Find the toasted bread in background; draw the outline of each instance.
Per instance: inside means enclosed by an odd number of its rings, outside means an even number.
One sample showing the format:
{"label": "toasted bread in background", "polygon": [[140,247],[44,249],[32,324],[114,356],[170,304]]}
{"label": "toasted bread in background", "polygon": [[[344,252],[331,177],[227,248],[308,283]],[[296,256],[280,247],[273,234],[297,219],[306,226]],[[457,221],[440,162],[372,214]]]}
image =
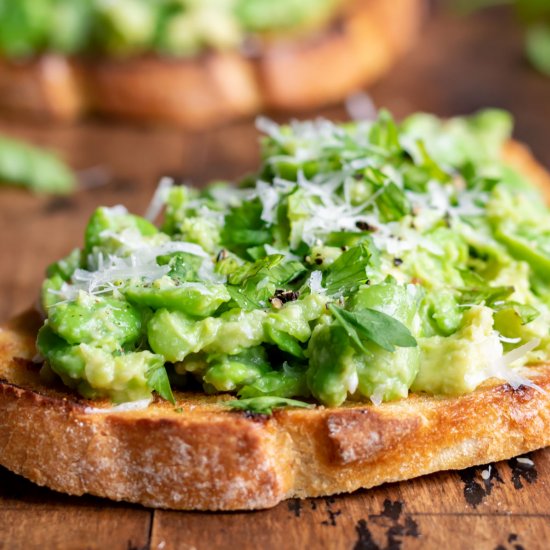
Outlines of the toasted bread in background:
{"label": "toasted bread in background", "polygon": [[253,55],[236,52],[209,52],[190,59],[172,59],[153,56],[121,60],[102,58],[88,60],[51,55],[45,55],[31,62],[20,63],[4,60],[0,61],[0,109],[15,111],[65,120],[71,120],[90,113],[144,121],[168,123],[199,129],[267,109],[295,110],[315,108],[341,99],[382,76],[413,42],[418,33],[425,6],[424,0],[354,0],[329,26],[305,37],[290,37],[265,41]]}
{"label": "toasted bread in background", "polygon": [[[449,469],[459,469],[504,459],[550,445],[550,363],[532,366],[531,379],[547,393],[523,386],[516,389],[492,379],[470,394],[458,397],[436,397],[412,394],[406,399],[381,404],[349,403],[337,408],[292,409],[278,410],[270,417],[229,410],[224,404],[232,396],[176,393],[177,406],[158,399],[148,407],[137,410],[121,410],[104,401],[87,401],[62,385],[48,386],[39,377],[40,366],[33,363],[36,333],[42,321],[36,312],[28,312],[0,329],[0,465],[35,482],[72,495],[90,494],[161,508],[207,510],[254,509],[272,507],[285,498],[322,496],[351,491]],[[549,194],[550,175],[536,163],[525,147],[512,141],[503,149],[507,162],[518,169]]]}

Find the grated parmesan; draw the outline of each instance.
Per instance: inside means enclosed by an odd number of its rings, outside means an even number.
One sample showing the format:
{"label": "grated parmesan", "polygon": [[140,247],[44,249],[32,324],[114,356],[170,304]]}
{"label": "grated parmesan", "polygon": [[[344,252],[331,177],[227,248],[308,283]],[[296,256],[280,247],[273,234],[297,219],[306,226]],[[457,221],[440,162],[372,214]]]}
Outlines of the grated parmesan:
{"label": "grated parmesan", "polygon": [[322,272],[318,270],[312,272],[309,278],[307,283],[312,293],[325,293],[326,289],[322,285]]}
{"label": "grated parmesan", "polygon": [[172,178],[162,177],[148,207],[144,216],[148,220],[152,222],[156,219],[164,208],[169,191],[174,186],[174,181]]}

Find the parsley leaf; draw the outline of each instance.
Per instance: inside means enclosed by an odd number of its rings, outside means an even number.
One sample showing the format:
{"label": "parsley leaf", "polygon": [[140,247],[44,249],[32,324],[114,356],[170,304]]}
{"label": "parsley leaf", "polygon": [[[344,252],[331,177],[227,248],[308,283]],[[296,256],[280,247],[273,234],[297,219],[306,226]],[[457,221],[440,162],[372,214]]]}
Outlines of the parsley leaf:
{"label": "parsley leaf", "polygon": [[283,262],[285,256],[278,254],[274,254],[240,267],[228,276],[228,282],[227,289],[233,299],[241,309],[248,311],[262,307],[262,303],[273,295],[276,289],[292,281],[304,273],[306,269],[300,262],[296,261]]}
{"label": "parsley leaf", "polygon": [[360,243],[359,245],[349,249],[338,257],[330,266],[326,272],[323,284],[330,296],[347,294],[368,280],[366,269],[370,259],[371,255],[366,243]]}
{"label": "parsley leaf", "polygon": [[376,202],[382,222],[398,221],[406,215],[410,213],[411,209],[411,205],[404,191],[393,182],[391,181],[386,184],[381,193],[377,198]]}
{"label": "parsley leaf", "polygon": [[417,343],[407,327],[395,318],[374,309],[366,308],[358,312],[349,312],[333,304],[329,304],[328,308],[331,312],[336,320],[346,331],[351,339],[362,352],[369,353],[364,345],[363,340],[368,340],[376,344],[389,352],[394,352],[396,347],[416,347]]}
{"label": "parsley leaf", "polygon": [[199,281],[201,280],[199,272],[203,262],[203,258],[189,253],[177,252],[172,254],[162,255],[157,257],[157,262],[159,266],[167,265],[170,267],[169,276],[182,282]]}
{"label": "parsley leaf", "polygon": [[175,401],[166,369],[162,360],[158,359],[147,369],[146,373],[147,383],[148,387],[155,391],[164,399],[175,405]]}
{"label": "parsley leaf", "polygon": [[399,130],[390,112],[381,108],[378,118],[373,124],[370,131],[369,138],[370,143],[377,146],[382,150],[386,151],[390,154],[395,154],[401,150],[401,146],[399,140]]}
{"label": "parsley leaf", "polygon": [[279,264],[284,258],[284,256],[280,254],[274,254],[256,261],[252,263],[248,263],[240,267],[228,276],[228,283],[232,285],[246,285],[246,283],[261,273],[266,273]]}
{"label": "parsley leaf", "polygon": [[250,311],[254,309],[261,309],[262,305],[254,299],[254,292],[250,292],[246,289],[242,289],[236,286],[227,285],[226,288],[232,299],[236,303],[238,307],[245,311]]}
{"label": "parsley leaf", "polygon": [[315,405],[292,399],[273,396],[262,396],[244,399],[233,400],[226,403],[230,408],[248,411],[253,413],[271,415],[274,408],[292,407],[301,408],[313,408]]}
{"label": "parsley leaf", "polygon": [[461,293],[461,304],[473,304],[477,305],[484,303],[491,307],[494,303],[507,299],[514,291],[514,286],[504,286],[494,287],[486,286],[482,288],[464,289]]}
{"label": "parsley leaf", "polygon": [[241,205],[231,208],[225,218],[224,226],[221,233],[222,243],[228,248],[244,257],[248,248],[265,244],[272,241],[272,232],[261,218],[263,206],[259,199],[255,199],[251,201],[244,201]]}

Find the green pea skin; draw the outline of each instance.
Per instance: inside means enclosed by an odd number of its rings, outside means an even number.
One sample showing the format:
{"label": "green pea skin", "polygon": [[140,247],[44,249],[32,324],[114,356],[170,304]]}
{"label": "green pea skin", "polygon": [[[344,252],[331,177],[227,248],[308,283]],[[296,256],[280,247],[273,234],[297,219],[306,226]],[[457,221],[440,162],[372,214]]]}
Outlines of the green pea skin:
{"label": "green pea skin", "polygon": [[[420,351],[419,347],[400,347],[393,352],[389,352],[370,342],[364,342],[369,353],[357,356],[356,361],[358,380],[358,392],[367,398],[377,394],[383,400],[390,400],[407,396],[408,390],[413,382],[419,369]],[[412,285],[404,286],[399,285],[394,282],[386,282],[381,284],[362,287],[350,301],[350,310],[359,311],[363,308],[371,308],[390,315],[404,324],[415,334],[415,316],[420,296],[416,289]]]}
{"label": "green pea skin", "polygon": [[48,362],[53,371],[59,375],[67,385],[74,386],[77,380],[82,379],[85,367],[85,362],[82,356],[79,352],[78,346],[71,346],[65,341],[53,332],[50,326],[46,324],[39,330],[37,338],[37,348],[40,353]]}
{"label": "green pea skin", "polygon": [[138,216],[130,214],[123,214],[116,212],[109,208],[99,207],[92,215],[85,229],[85,255],[90,253],[93,247],[101,245],[105,239],[101,236],[104,232],[109,230],[117,234],[121,233],[125,229],[137,229],[141,235],[146,236],[154,235],[159,232],[156,227],[147,220]]}
{"label": "green pea skin", "polygon": [[129,303],[114,299],[94,296],[81,292],[75,301],[56,304],[49,310],[49,324],[53,331],[60,336],[70,344],[86,343],[107,349],[114,350],[137,340],[141,332],[141,316],[138,310]]}
{"label": "green pea skin", "polygon": [[203,380],[207,388],[211,386],[218,391],[232,391],[241,387],[242,385],[251,383],[269,371],[271,366],[266,362],[264,353],[257,354],[256,348],[252,348],[234,356],[222,356],[211,364],[204,376]]}
{"label": "green pea skin", "polygon": [[246,398],[266,396],[273,396],[286,398],[297,397],[307,397],[311,394],[306,382],[305,368],[293,368],[285,365],[281,370],[274,370],[261,375],[253,382],[243,386],[239,392],[240,398]]}
{"label": "green pea skin", "polygon": [[130,302],[140,305],[148,306],[154,309],[166,308],[172,310],[181,311],[189,315],[203,318],[212,315],[222,303],[230,301],[231,297],[224,285],[216,284],[187,283],[180,286],[172,286],[164,288],[158,288],[154,286],[146,287],[130,287],[124,291],[124,295]]}
{"label": "green pea skin", "polygon": [[319,324],[314,330],[308,346],[309,362],[309,368],[307,372],[307,380],[308,386],[313,396],[324,404],[332,407],[341,405],[346,399],[349,391],[354,389],[354,381],[357,377],[354,359],[355,351],[351,345],[345,329],[338,325]]}
{"label": "green pea skin", "polygon": [[[506,246],[511,255],[516,259],[526,261],[538,275],[545,277],[550,270],[550,256],[535,242],[534,244],[533,239],[526,238],[519,234],[516,228],[512,227],[497,228],[495,232],[496,239]],[[548,248],[548,241],[545,246]]]}

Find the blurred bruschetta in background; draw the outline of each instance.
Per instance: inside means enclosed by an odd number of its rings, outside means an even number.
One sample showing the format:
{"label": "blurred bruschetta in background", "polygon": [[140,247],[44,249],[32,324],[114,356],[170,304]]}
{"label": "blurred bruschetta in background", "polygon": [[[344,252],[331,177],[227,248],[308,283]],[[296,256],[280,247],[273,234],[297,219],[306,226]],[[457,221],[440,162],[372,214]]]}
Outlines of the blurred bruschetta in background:
{"label": "blurred bruschetta in background", "polygon": [[338,101],[379,78],[413,42],[418,33],[424,10],[424,0],[279,0],[276,4],[266,0],[125,0],[117,3],[104,0],[88,0],[76,3],[65,0],[0,0],[0,109],[71,121],[89,113],[156,123],[168,123],[199,129],[243,116],[252,115],[263,109],[292,111],[315,108]]}

